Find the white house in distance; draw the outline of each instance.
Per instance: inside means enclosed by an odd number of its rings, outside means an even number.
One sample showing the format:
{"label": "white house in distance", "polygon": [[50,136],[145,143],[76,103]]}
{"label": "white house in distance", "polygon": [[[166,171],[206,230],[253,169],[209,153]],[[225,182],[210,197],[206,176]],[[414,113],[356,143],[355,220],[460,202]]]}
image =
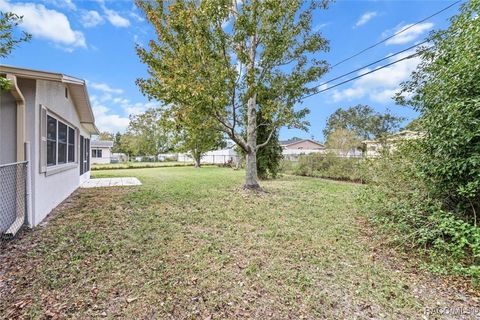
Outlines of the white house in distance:
{"label": "white house in distance", "polygon": [[37,225],[60,203],[79,187],[82,182],[90,178],[90,140],[92,134],[98,134],[85,82],[86,81],[62,74],[0,65],[0,76],[9,79],[11,83],[10,91],[1,91],[0,117],[0,234],[14,234],[25,223],[31,226]]}
{"label": "white house in distance", "polygon": [[111,162],[112,155],[111,150],[113,146],[113,141],[97,140],[92,140],[91,143],[91,163],[94,164],[107,164]]}
{"label": "white house in distance", "polygon": [[422,137],[422,133],[416,131],[406,130],[402,130],[402,131],[392,134],[388,137],[387,137],[383,143],[377,140],[366,140],[362,142],[365,148],[365,157],[376,157],[380,155],[383,149],[383,151],[386,149],[393,151],[396,149],[396,144],[402,141],[416,139]]}
{"label": "white house in distance", "polygon": [[[235,149],[234,144],[233,146],[222,149],[209,151],[204,154],[201,159],[201,163],[208,164],[236,164],[240,159],[240,158]],[[177,156],[177,161],[180,162],[194,162],[194,161],[191,155],[187,153],[179,153]]]}

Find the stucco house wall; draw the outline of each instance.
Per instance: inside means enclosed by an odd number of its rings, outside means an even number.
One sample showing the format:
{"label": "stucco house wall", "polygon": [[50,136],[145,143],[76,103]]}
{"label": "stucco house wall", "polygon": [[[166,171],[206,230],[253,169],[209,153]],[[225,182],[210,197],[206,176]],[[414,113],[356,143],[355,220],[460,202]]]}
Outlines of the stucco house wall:
{"label": "stucco house wall", "polygon": [[35,122],[34,130],[31,131],[29,138],[31,142],[35,142],[35,148],[36,152],[31,153],[32,169],[32,181],[33,191],[32,200],[35,211],[29,224],[34,225],[43,220],[48,214],[52,210],[79,187],[80,183],[88,179],[90,175],[90,170],[80,176],[79,165],[79,134],[76,135],[75,162],[70,164],[63,164],[63,171],[52,173],[53,168],[47,168],[47,173],[40,173],[39,169],[40,159],[40,140],[38,133],[40,130],[40,114],[42,105],[47,108],[47,113],[52,115],[63,122],[76,128],[81,135],[87,138],[91,136],[82,126],[77,112],[75,106],[70,97],[65,98],[65,84],[49,81],[41,80],[37,80],[36,85],[35,106],[34,110]]}
{"label": "stucco house wall", "polygon": [[284,146],[285,149],[303,149],[310,150],[318,149],[322,149],[326,148],[322,145],[309,140],[300,140],[302,141],[292,143]]}
{"label": "stucco house wall", "polygon": [[[95,126],[93,115],[85,84],[83,80],[60,74],[0,65],[0,76],[5,76],[9,79],[13,79],[11,92],[2,92],[0,107],[0,164],[20,162],[25,159],[29,161],[29,178],[16,183],[26,183],[32,192],[26,195],[28,208],[24,223],[30,226],[34,226],[41,222],[52,210],[78,188],[82,182],[90,178],[90,170],[80,174],[80,136],[90,140],[92,134],[98,134],[98,130]],[[67,158],[63,164],[47,165],[47,144],[45,135],[47,124],[47,115],[66,125],[70,136],[74,131],[74,160],[70,163]],[[18,111],[23,109],[24,104],[24,116]],[[59,141],[55,140],[55,147],[59,146]],[[19,154],[19,150],[26,150],[25,155],[23,152]],[[57,140],[61,131],[57,131]],[[68,151],[68,140],[65,147]]]}
{"label": "stucco house wall", "polygon": [[102,150],[102,157],[96,157],[92,156],[91,159],[91,163],[94,164],[109,164],[111,161],[112,154],[111,153],[111,149],[107,147],[96,147],[92,146],[91,149],[92,150],[91,154],[93,155],[93,151],[94,149],[98,150]]}
{"label": "stucco house wall", "polygon": [[16,130],[16,103],[13,97],[10,92],[1,91],[0,102],[1,100],[0,109],[0,164],[6,164],[16,162],[16,140],[15,136]]}

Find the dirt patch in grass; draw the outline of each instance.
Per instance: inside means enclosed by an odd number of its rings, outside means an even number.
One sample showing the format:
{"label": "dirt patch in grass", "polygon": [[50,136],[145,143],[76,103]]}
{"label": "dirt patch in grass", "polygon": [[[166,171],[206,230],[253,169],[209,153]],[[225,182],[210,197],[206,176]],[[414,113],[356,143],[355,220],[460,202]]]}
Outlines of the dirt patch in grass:
{"label": "dirt patch in grass", "polygon": [[[5,249],[0,258],[0,313],[8,318],[57,318],[200,319],[238,318],[253,319],[418,319],[424,317],[425,307],[472,306],[476,300],[472,292],[462,290],[465,300],[453,304],[449,301],[461,297],[456,287],[452,291],[435,289],[441,285],[419,272],[413,273],[397,254],[381,246],[381,242],[355,210],[354,196],[360,186],[316,179],[288,176],[261,183],[266,192],[258,194],[241,191],[242,172],[218,168],[170,168],[172,169],[129,170],[129,175],[137,176],[144,185],[130,188],[81,189],[58,208],[44,226],[25,233]],[[98,172],[102,176],[122,176],[123,171]]]}

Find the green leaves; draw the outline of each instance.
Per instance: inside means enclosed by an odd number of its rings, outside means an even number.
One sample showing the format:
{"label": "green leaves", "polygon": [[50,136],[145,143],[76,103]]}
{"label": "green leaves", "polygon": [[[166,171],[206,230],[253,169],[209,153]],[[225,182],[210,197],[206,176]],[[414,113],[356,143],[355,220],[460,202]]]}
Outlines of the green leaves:
{"label": "green leaves", "polygon": [[19,43],[31,40],[31,35],[27,33],[23,32],[21,37],[14,37],[15,29],[22,21],[23,17],[18,15],[11,12],[0,12],[0,58],[4,58],[8,56],[11,52]]}
{"label": "green leaves", "polygon": [[138,115],[130,115],[130,121],[125,138],[133,151],[135,151],[131,153],[144,155],[155,156],[162,152],[167,152],[171,147],[171,137],[167,131],[161,126],[161,110],[152,108],[143,113]]}
{"label": "green leaves", "polygon": [[[8,56],[15,47],[22,42],[30,41],[31,35],[27,33],[23,32],[21,37],[15,37],[15,30],[18,25],[22,22],[22,17],[10,12],[0,12],[0,58],[4,58]],[[11,85],[9,80],[0,76],[0,91],[6,91],[10,90]]]}
{"label": "green leaves", "polygon": [[[215,122],[215,129],[223,132],[242,149],[253,156],[255,152],[265,146],[267,141],[257,141],[258,130],[256,113],[262,110],[262,116],[270,123],[268,137],[282,126],[304,128],[308,124],[301,118],[306,114],[306,110],[296,111],[294,107],[299,98],[310,91],[308,84],[319,79],[329,68],[324,60],[312,57],[328,49],[328,42],[318,33],[311,32],[312,13],[315,9],[326,6],[326,2],[278,0],[266,1],[246,0],[242,1],[220,0],[207,0],[203,1],[187,0],[165,1],[137,1],[155,30],[156,39],[151,41],[148,48],[136,47],[141,61],[148,65],[150,78],[137,80],[140,90],[150,98],[159,100],[166,106],[174,105],[177,111],[171,114],[178,121],[177,115],[186,115],[193,111],[203,121],[190,123]],[[254,181],[257,176],[252,172],[251,176]],[[246,132],[248,137],[243,137],[241,132]],[[253,180],[250,185],[258,186]]]}
{"label": "green leaves", "polygon": [[324,134],[327,138],[333,132],[338,129],[345,129],[354,132],[359,139],[379,139],[399,128],[400,123],[404,120],[404,118],[395,116],[388,111],[384,114],[375,112],[372,108],[367,105],[357,105],[346,109],[338,109],[328,118]]}
{"label": "green leaves", "polygon": [[461,13],[452,19],[451,26],[446,30],[433,33],[431,39],[435,45],[434,51],[422,54],[423,60],[409,82],[403,84],[401,94],[411,95],[411,99],[400,102],[412,104],[421,114],[422,129],[426,134],[426,138],[422,140],[421,167],[431,192],[445,203],[448,208],[472,213],[480,208],[480,166],[478,161],[480,154],[480,78],[480,20],[478,16],[480,9],[480,1],[473,0],[462,6]]}

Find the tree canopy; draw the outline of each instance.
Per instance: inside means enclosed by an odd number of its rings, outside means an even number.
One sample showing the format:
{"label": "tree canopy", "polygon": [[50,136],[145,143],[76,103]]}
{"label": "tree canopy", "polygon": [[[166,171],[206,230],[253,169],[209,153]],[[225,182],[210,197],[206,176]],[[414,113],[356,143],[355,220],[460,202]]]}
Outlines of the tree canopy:
{"label": "tree canopy", "polygon": [[[9,56],[13,49],[22,42],[30,41],[31,35],[25,32],[23,32],[21,36],[16,36],[15,31],[16,27],[22,22],[22,16],[20,16],[11,12],[0,12],[0,58],[5,58]],[[8,80],[0,76],[0,90],[7,90],[10,88],[10,84]]]}
{"label": "tree canopy", "polygon": [[471,0],[462,6],[460,14],[452,18],[450,27],[446,30],[435,32],[429,37],[434,46],[432,50],[419,49],[422,60],[410,80],[402,84],[402,90],[396,95],[399,103],[412,106],[421,113],[421,127],[425,137],[421,139],[418,157],[422,174],[430,186],[430,192],[443,201],[447,207],[456,207],[461,212],[470,212],[473,216],[480,208],[480,58],[480,0]]}
{"label": "tree canopy", "polygon": [[345,109],[339,108],[327,119],[327,123],[323,132],[328,141],[329,135],[339,129],[345,129],[355,133],[358,138],[366,140],[371,139],[380,139],[398,129],[404,118],[393,115],[387,109],[387,112],[383,113],[376,112],[374,109],[367,105],[359,105],[361,104]]}
{"label": "tree canopy", "polygon": [[163,109],[161,120],[162,126],[171,137],[173,147],[176,151],[189,153],[195,161],[195,167],[199,168],[201,165],[201,157],[207,152],[218,148],[224,143],[224,134],[220,131],[215,129],[215,124],[212,120],[196,110],[192,109],[185,113],[185,108],[178,108],[175,104]]}
{"label": "tree canopy", "polygon": [[[294,106],[300,97],[314,91],[306,85],[319,79],[327,70],[327,62],[317,58],[319,52],[328,50],[328,44],[318,31],[314,32],[311,27],[312,13],[319,8],[326,8],[326,1],[294,1],[286,0],[264,1],[209,0],[147,1],[137,0],[138,4],[155,30],[157,39],[150,41],[148,48],[137,47],[138,54],[143,62],[147,64],[150,77],[136,81],[143,93],[168,105],[175,105],[186,110],[193,108],[214,121],[216,128],[229,136],[247,155],[245,188],[258,188],[256,156],[258,150],[267,144],[278,128],[284,126],[304,128],[306,124],[303,119],[308,109],[295,110]],[[258,141],[257,100],[263,100],[262,115],[272,123],[265,141]],[[261,98],[268,93],[268,99]],[[246,139],[241,135],[246,131]]]}
{"label": "tree canopy", "polygon": [[140,155],[156,156],[160,153],[169,151],[171,148],[171,143],[169,134],[164,129],[161,124],[161,110],[159,109],[152,108],[141,114],[130,116],[130,122],[126,134],[122,137],[126,145],[130,146],[128,149],[132,150],[132,153],[142,154]]}

